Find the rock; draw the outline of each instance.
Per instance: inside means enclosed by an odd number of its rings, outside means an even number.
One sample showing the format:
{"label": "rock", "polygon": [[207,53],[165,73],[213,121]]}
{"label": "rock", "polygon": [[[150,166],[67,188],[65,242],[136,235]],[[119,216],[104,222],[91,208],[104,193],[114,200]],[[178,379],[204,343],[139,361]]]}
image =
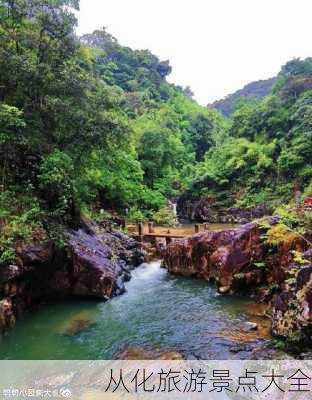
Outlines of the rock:
{"label": "rock", "polygon": [[266,204],[260,204],[253,208],[236,208],[232,207],[226,208],[222,208],[217,204],[215,199],[211,197],[204,197],[199,199],[195,199],[187,193],[179,198],[177,205],[177,212],[181,219],[192,220],[211,223],[223,223],[244,224],[258,218],[271,215],[272,212]]}
{"label": "rock", "polygon": [[[289,242],[283,243],[275,248],[270,247],[262,238],[261,226],[256,223],[249,223],[236,228],[222,231],[206,231],[182,240],[178,240],[168,246],[164,253],[164,265],[170,273],[183,276],[192,276],[215,281],[220,293],[236,292],[252,294],[269,301],[272,296],[270,286],[273,290],[275,284],[279,286],[285,282],[292,266],[293,258],[293,250],[304,249],[306,245],[303,239],[294,235]],[[265,219],[266,225],[272,226],[277,224],[279,217],[270,217]]]}
{"label": "rock", "polygon": [[27,272],[33,271],[33,267],[25,266],[26,267],[14,265],[2,265],[1,268],[0,280],[0,284],[5,284],[19,277],[24,275]]}
{"label": "rock", "polygon": [[233,342],[242,343],[257,342],[260,338],[257,331],[248,331],[238,328],[236,329],[228,330],[224,330],[213,334],[214,336],[227,339]]}
{"label": "rock", "polygon": [[[237,291],[238,282],[240,279],[245,289],[256,287],[260,284],[263,279],[262,273],[255,267],[254,263],[262,261],[266,254],[266,250],[261,239],[261,234],[258,225],[254,223],[250,223],[238,228],[216,232],[203,232],[192,237],[189,237],[169,245],[164,255],[164,264],[170,273],[186,276],[196,276],[209,280],[213,279],[216,282],[220,292],[225,293],[231,291]],[[272,224],[276,221],[270,221]]]}
{"label": "rock", "polygon": [[251,322],[249,321],[244,323],[244,328],[248,331],[254,331],[258,330],[258,326],[257,323]]}
{"label": "rock", "polygon": [[120,266],[111,261],[110,257],[111,255],[106,253],[97,237],[92,237],[82,232],[78,232],[79,237],[71,238],[70,245],[72,261],[72,270],[71,274],[74,279],[74,283],[71,289],[73,294],[77,296],[85,296],[106,299],[112,298],[117,289],[116,283],[118,278],[122,273]]}
{"label": "rock", "polygon": [[302,257],[308,261],[310,261],[312,264],[312,249],[311,249],[307,250],[307,251],[303,253]]}
{"label": "rock", "polygon": [[[23,314],[26,310],[43,300],[50,300],[62,298],[68,296],[78,296],[91,297],[103,300],[107,300],[114,296],[124,293],[125,289],[124,282],[130,280],[130,270],[141,263],[144,259],[144,255],[138,243],[122,233],[112,231],[106,232],[100,229],[96,224],[84,220],[83,225],[85,229],[67,232],[68,244],[67,249],[59,249],[52,241],[16,249],[18,263],[14,265],[2,265],[0,269],[0,332],[7,330],[14,325],[16,318]],[[86,326],[86,321],[78,321],[72,331],[82,329]]]}
{"label": "rock", "polygon": [[256,318],[268,317],[270,309],[270,305],[268,303],[262,302],[256,302],[258,303],[254,303],[246,305],[246,312],[253,320],[256,316]]}
{"label": "rock", "polygon": [[106,300],[116,295],[119,295],[125,292],[124,280],[129,280],[129,272],[126,267],[126,262],[137,260],[135,255],[133,258],[131,250],[136,250],[135,246],[136,242],[126,238],[124,235],[107,233],[100,235],[92,234],[81,230],[70,233],[69,247],[72,261],[71,271],[72,283],[71,291],[73,295],[82,296],[94,297]]}
{"label": "rock", "polygon": [[228,286],[223,286],[218,289],[218,290],[220,294],[225,294],[229,292],[230,291],[230,287]]}
{"label": "rock", "polygon": [[157,360],[170,361],[179,361],[184,359],[182,355],[180,353],[174,352],[168,352],[160,355],[157,359]]}
{"label": "rock", "polygon": [[49,242],[43,243],[39,245],[33,246],[28,246],[23,248],[19,255],[23,262],[23,265],[29,268],[29,266],[33,267],[43,267],[52,263],[54,252],[55,247],[53,242]]}
{"label": "rock", "polygon": [[300,269],[294,282],[285,287],[284,291],[276,296],[273,306],[272,322],[272,330],[274,335],[286,338],[290,341],[301,341],[309,343],[312,343],[312,265]]}
{"label": "rock", "polygon": [[252,347],[245,344],[240,343],[240,344],[235,345],[230,347],[229,351],[232,353],[236,354],[239,353],[249,351],[249,352],[252,351]]}
{"label": "rock", "polygon": [[14,326],[15,322],[15,318],[14,314],[13,305],[11,299],[5,299],[0,301],[0,333],[3,333]]}

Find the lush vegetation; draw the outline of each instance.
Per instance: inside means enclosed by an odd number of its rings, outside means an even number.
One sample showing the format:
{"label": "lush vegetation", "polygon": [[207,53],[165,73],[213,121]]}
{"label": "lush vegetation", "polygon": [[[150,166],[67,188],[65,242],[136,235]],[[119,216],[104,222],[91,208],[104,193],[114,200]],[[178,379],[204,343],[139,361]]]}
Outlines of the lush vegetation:
{"label": "lush vegetation", "polygon": [[204,161],[197,166],[195,179],[190,191],[198,196],[206,195],[214,198],[221,203],[241,207],[251,207],[264,202],[270,205],[274,209],[281,204],[291,202],[294,197],[294,189],[301,190],[303,197],[311,195],[312,167],[312,59],[298,60],[289,61],[282,69],[272,93],[261,101],[242,103],[232,117],[228,134],[223,136],[224,140],[206,152]]}
{"label": "lush vegetation", "polygon": [[190,91],[167,83],[166,76],[172,71],[168,61],[161,61],[148,51],[134,51],[121,45],[105,29],[79,38],[75,34],[76,21],[75,12],[79,7],[78,0],[20,0],[6,1],[0,0],[0,210],[1,240],[0,247],[2,260],[12,259],[14,243],[51,237],[61,241],[63,226],[75,225],[81,213],[106,215],[100,210],[110,210],[137,220],[151,217],[166,205],[166,199],[180,194],[191,182],[196,160],[202,160],[206,150],[212,146],[224,123],[219,114],[199,106],[190,97]]}
{"label": "lush vegetation", "polygon": [[312,190],[312,63],[311,59],[290,61],[282,70],[272,93],[262,101],[241,103],[231,119],[225,119],[217,111],[199,106],[192,98],[190,90],[169,84],[165,79],[172,70],[168,61],[161,61],[147,50],[135,51],[123,46],[104,29],[78,38],[75,33],[76,21],[75,12],[79,7],[79,0],[0,0],[0,262],[14,259],[14,247],[20,242],[52,238],[62,243],[63,226],[74,226],[82,213],[97,218],[108,210],[138,221],[148,218],[169,218],[166,211],[167,201],[189,192],[194,196],[210,196],[225,205],[252,206],[262,202],[277,204],[290,201],[295,182],[308,196]]}

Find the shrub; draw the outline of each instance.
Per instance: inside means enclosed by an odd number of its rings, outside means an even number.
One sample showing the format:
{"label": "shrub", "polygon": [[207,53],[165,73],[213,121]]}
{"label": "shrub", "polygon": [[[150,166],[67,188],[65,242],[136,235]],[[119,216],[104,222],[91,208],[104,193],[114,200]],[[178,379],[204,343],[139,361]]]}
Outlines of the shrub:
{"label": "shrub", "polygon": [[296,233],[291,231],[286,225],[282,224],[278,224],[273,226],[268,230],[267,235],[267,242],[268,244],[273,246],[277,246],[283,243],[289,243],[298,237]]}
{"label": "shrub", "polygon": [[139,209],[135,208],[131,208],[129,212],[128,217],[129,222],[136,223],[144,222],[146,219],[146,218],[143,213]]}
{"label": "shrub", "polygon": [[297,227],[299,223],[299,219],[296,213],[295,212],[291,210],[289,206],[281,206],[283,207],[279,207],[275,212],[275,214],[279,215],[281,219],[280,222],[290,228],[292,228]]}
{"label": "shrub", "polygon": [[153,215],[153,219],[156,223],[156,224],[165,226],[172,227],[176,226],[178,222],[176,217],[173,212],[169,207],[165,207],[163,208],[162,208]]}
{"label": "shrub", "polygon": [[46,158],[41,165],[39,177],[40,186],[48,208],[51,217],[56,218],[68,219],[68,212],[72,209],[73,205],[74,190],[72,184],[74,167],[73,166],[71,158],[66,154],[58,150],[56,150]]}
{"label": "shrub", "polygon": [[41,224],[43,216],[38,200],[34,197],[29,195],[20,195],[13,192],[7,191],[0,194],[0,222],[1,226],[0,245],[0,263],[13,263],[15,260],[15,245],[19,242],[25,243],[37,240],[41,240],[46,238],[46,233]]}

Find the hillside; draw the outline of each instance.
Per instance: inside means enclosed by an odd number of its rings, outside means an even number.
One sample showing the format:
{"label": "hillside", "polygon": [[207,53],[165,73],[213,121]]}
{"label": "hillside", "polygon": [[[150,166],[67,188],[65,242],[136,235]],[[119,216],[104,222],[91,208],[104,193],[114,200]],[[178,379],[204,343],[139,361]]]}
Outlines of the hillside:
{"label": "hillside", "polygon": [[[148,50],[133,50],[124,46],[104,29],[78,38],[75,31],[77,22],[74,11],[78,8],[78,1],[61,0],[57,2],[48,1],[50,7],[43,7],[36,2],[1,3],[0,74],[0,224],[2,231],[0,239],[0,262],[14,262],[16,244],[50,238],[62,246],[64,228],[76,226],[82,215],[101,221],[113,213],[134,222],[146,220],[167,221],[168,216],[167,201],[188,195],[197,200],[208,196],[223,207],[252,207],[262,203],[277,205],[291,201],[295,184],[309,195],[312,175],[311,114],[312,59],[290,61],[281,69],[274,93],[262,99],[257,105],[247,101],[235,112],[230,120],[222,117],[218,112],[199,105],[188,96],[188,91],[166,82],[171,71],[170,62],[160,60]],[[276,80],[247,85],[242,93],[264,95]]]}
{"label": "hillside", "polygon": [[80,8],[77,0],[56,2],[48,1],[49,8],[35,2],[1,3],[0,12],[0,156],[0,225],[2,230],[0,240],[0,262],[14,262],[16,243],[32,242],[49,238],[64,246],[63,228],[76,226],[83,214],[97,220],[108,218],[111,213],[127,216],[132,222],[150,218],[167,204],[167,199],[178,196],[189,186],[196,162],[202,160],[206,151],[216,143],[218,136],[225,128],[225,123],[218,113],[200,106],[188,97],[184,90],[168,83],[166,77],[172,71],[169,62],[160,60],[148,50],[133,50],[120,44],[117,39],[103,29],[78,38],[75,31],[77,23],[75,12]]}
{"label": "hillside", "polygon": [[248,84],[241,89],[232,94],[229,95],[223,99],[215,101],[214,103],[208,105],[209,108],[215,109],[219,111],[224,115],[228,117],[234,112],[236,105],[240,100],[244,100],[261,99],[268,95],[272,90],[273,87],[277,80],[276,76],[275,78],[264,80],[255,81]]}
{"label": "hillside", "polygon": [[197,174],[188,192],[190,197],[201,198],[205,197],[221,207],[252,207],[262,204],[270,205],[273,210],[278,206],[292,202],[294,195],[294,191],[299,189],[307,196],[311,195],[312,181],[312,138],[311,131],[312,101],[312,61],[310,57],[304,60],[297,59],[289,62],[283,66],[276,82],[274,92],[256,103],[252,102],[246,102],[232,115],[230,127],[222,143],[207,151],[203,162],[199,163],[197,169]]}

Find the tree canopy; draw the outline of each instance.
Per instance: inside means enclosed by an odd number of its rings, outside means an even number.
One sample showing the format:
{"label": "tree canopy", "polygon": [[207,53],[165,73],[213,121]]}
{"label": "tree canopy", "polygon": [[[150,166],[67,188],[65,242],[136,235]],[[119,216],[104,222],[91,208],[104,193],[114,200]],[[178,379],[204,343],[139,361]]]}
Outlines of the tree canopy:
{"label": "tree canopy", "polygon": [[217,112],[197,104],[189,87],[183,88],[168,83],[166,79],[172,70],[169,61],[160,59],[147,50],[134,50],[123,46],[104,29],[77,38],[75,30],[77,23],[75,12],[79,9],[79,0],[0,0],[0,224],[6,232],[0,242],[0,253],[8,255],[7,249],[16,238],[36,237],[40,234],[56,238],[62,225],[73,225],[81,213],[96,215],[103,209],[149,218],[166,206],[166,202],[190,191],[198,197],[211,194],[228,204],[249,206],[261,202],[290,201],[294,183],[301,185],[302,189],[311,186],[312,172],[312,66],[311,59],[290,61],[282,69],[270,95],[256,101],[245,101],[237,106],[235,113],[228,119]]}

